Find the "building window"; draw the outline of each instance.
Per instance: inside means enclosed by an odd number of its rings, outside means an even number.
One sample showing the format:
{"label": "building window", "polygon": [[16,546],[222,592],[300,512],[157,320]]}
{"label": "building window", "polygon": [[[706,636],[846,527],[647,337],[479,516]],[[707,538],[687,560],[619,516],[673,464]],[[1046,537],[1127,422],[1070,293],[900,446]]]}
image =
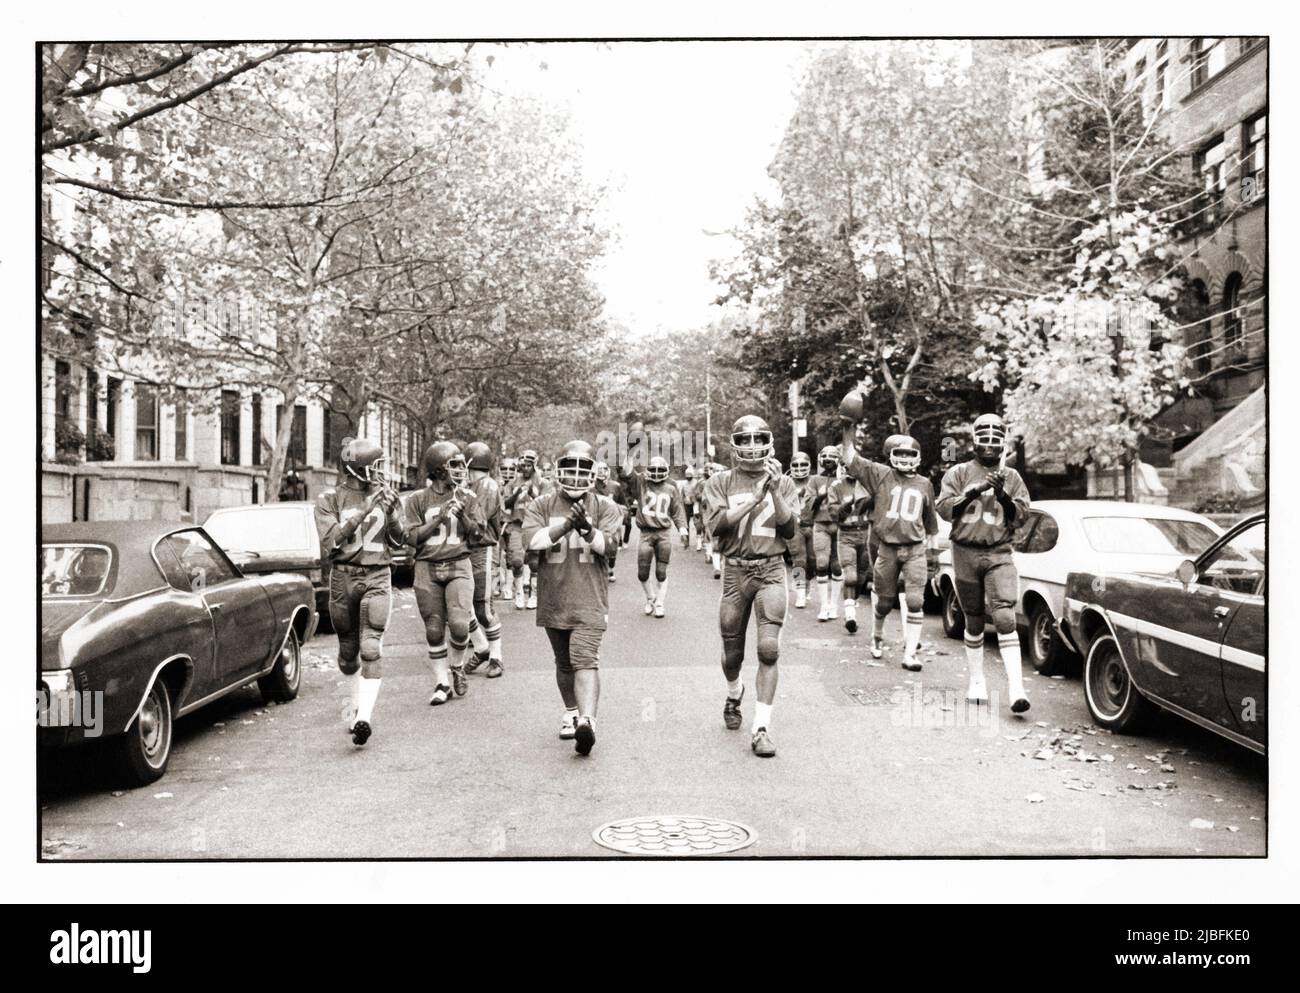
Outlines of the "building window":
{"label": "building window", "polygon": [[1154,70],[1155,78],[1155,106],[1157,110],[1163,109],[1165,105],[1167,74],[1169,58],[1167,41],[1159,41],[1157,48],[1156,61]]}
{"label": "building window", "polygon": [[221,395],[221,448],[220,459],[222,464],[231,465],[239,465],[240,443],[240,394],[234,390],[222,390]]}
{"label": "building window", "polygon": [[1224,192],[1226,188],[1226,178],[1224,164],[1225,148],[1223,136],[1219,136],[1213,143],[1203,148],[1196,156],[1196,167],[1204,192],[1198,200],[1196,221],[1200,227],[1211,227],[1217,224],[1221,218]]}
{"label": "building window", "polygon": [[1223,294],[1223,322],[1225,350],[1229,352],[1238,351],[1243,347],[1242,320],[1240,305],[1240,292],[1243,278],[1239,272],[1233,272],[1225,282]]}
{"label": "building window", "polygon": [[252,465],[259,466],[264,464],[263,452],[264,448],[264,442],[262,430],[262,398],[261,394],[254,393],[252,400]]}
{"label": "building window", "polygon": [[121,396],[122,380],[111,376],[108,381],[106,395],[106,431],[113,439],[116,447],[118,432],[118,410]]}
{"label": "building window", "polygon": [[98,373],[93,369],[88,369],[86,373],[86,392],[87,434],[92,433],[98,427],[99,403],[99,380]]}
{"label": "building window", "polygon": [[1244,202],[1249,203],[1264,196],[1266,191],[1267,111],[1249,120],[1243,126],[1243,148],[1241,172],[1242,180],[1242,198]]}
{"label": "building window", "polygon": [[176,400],[174,407],[175,426],[174,431],[174,445],[175,453],[174,457],[176,461],[187,461],[187,442],[188,438],[187,429],[188,405],[183,395]]}
{"label": "building window", "polygon": [[158,426],[159,405],[156,391],[153,386],[137,385],[135,396],[136,428],[135,441],[135,458],[139,460],[155,460],[159,459],[158,442],[159,437]]}
{"label": "building window", "polygon": [[[295,405],[293,412],[293,422],[291,428],[291,435],[285,463],[285,468],[298,468],[305,467],[307,462],[306,453],[306,407],[302,405]],[[277,437],[283,413],[283,405],[279,404],[277,408],[276,415]]]}
{"label": "building window", "polygon": [[1223,38],[1198,38],[1193,41],[1191,52],[1191,85],[1193,90],[1203,85],[1223,70],[1226,65],[1226,46]]}
{"label": "building window", "polygon": [[55,417],[56,437],[69,424],[76,425],[75,386],[72,377],[70,364],[65,361],[55,361]]}
{"label": "building window", "polygon": [[329,406],[323,406],[322,411],[322,463],[327,466],[333,464],[337,458],[340,446],[335,436],[334,423],[335,414]]}
{"label": "building window", "polygon": [[1211,370],[1211,358],[1210,353],[1213,347],[1209,317],[1210,305],[1209,294],[1204,282],[1198,278],[1191,282],[1187,290],[1182,315],[1188,326],[1185,330],[1186,356],[1197,376],[1206,376]]}

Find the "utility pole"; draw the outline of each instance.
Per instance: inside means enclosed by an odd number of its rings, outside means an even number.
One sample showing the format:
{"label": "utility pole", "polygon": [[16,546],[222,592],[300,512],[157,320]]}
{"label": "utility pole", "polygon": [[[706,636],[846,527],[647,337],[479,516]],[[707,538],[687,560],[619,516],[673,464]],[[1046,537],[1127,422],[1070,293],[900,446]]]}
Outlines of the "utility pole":
{"label": "utility pole", "polygon": [[707,357],[705,377],[706,383],[706,455],[711,462],[714,452],[711,425],[711,365],[712,355],[710,350]]}

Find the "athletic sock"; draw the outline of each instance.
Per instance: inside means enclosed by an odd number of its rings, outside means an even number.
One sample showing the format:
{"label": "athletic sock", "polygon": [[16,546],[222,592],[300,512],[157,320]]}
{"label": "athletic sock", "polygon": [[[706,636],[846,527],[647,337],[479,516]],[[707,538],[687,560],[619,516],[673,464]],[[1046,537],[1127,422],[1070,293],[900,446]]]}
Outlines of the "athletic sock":
{"label": "athletic sock", "polygon": [[1022,678],[1022,667],[1019,641],[1017,633],[1013,631],[1008,634],[999,634],[998,639],[999,650],[1006,672],[1008,684],[1008,693],[1011,701],[1024,698],[1025,694]]}
{"label": "athletic sock", "polygon": [[358,689],[356,721],[370,722],[375,704],[380,691],[381,678],[368,678],[363,676],[358,681]]}
{"label": "athletic sock", "polygon": [[641,583],[647,600],[653,602],[656,596],[656,592],[654,586],[654,581],[653,577]]}
{"label": "athletic sock", "polygon": [[912,656],[916,654],[919,644],[922,631],[923,613],[906,610],[903,614],[903,630],[905,650],[905,655]]}
{"label": "athletic sock", "polygon": [[501,661],[502,655],[501,625],[498,621],[485,631],[488,642],[489,659]]}
{"label": "athletic sock", "polygon": [[831,595],[830,602],[833,605],[842,599],[843,580],[830,579]]}
{"label": "athletic sock", "polygon": [[818,576],[817,581],[818,595],[819,605],[824,608],[828,604],[830,593],[830,581],[828,577],[822,577]]}
{"label": "athletic sock", "polygon": [[755,711],[752,729],[753,733],[757,733],[759,729],[764,728],[770,731],[772,718],[773,704],[766,704],[759,702],[755,704]]}
{"label": "athletic sock", "polygon": [[972,682],[984,682],[984,641],[982,635],[971,635],[968,631],[964,638],[965,651],[967,660],[968,676]]}
{"label": "athletic sock", "polygon": [[478,623],[476,618],[471,618],[469,632],[469,637],[476,654],[481,654],[487,651],[489,646],[489,640],[486,633]]}
{"label": "athletic sock", "polygon": [[429,660],[433,673],[436,685],[450,686],[447,670],[448,660],[448,651],[446,641],[429,649]]}
{"label": "athletic sock", "polygon": [[667,578],[659,581],[658,588],[655,598],[655,602],[657,606],[662,607],[665,605]]}
{"label": "athletic sock", "polygon": [[727,695],[729,699],[738,700],[743,696],[743,681],[740,677],[735,680],[727,682]]}
{"label": "athletic sock", "polygon": [[884,641],[884,632],[887,615],[877,612],[873,614],[873,638]]}
{"label": "athletic sock", "polygon": [[362,678],[358,671],[351,674],[345,674],[343,680],[346,687],[346,695],[349,702],[345,711],[345,715],[349,728],[355,723],[360,690],[359,685]]}

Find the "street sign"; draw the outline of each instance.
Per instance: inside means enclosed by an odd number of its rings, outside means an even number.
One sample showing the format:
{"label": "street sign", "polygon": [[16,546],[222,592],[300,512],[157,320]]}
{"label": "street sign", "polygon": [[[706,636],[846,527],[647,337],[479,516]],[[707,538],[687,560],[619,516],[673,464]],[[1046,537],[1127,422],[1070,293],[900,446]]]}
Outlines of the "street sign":
{"label": "street sign", "polygon": [[794,425],[796,437],[801,439],[807,437],[807,418],[799,417],[794,419]]}

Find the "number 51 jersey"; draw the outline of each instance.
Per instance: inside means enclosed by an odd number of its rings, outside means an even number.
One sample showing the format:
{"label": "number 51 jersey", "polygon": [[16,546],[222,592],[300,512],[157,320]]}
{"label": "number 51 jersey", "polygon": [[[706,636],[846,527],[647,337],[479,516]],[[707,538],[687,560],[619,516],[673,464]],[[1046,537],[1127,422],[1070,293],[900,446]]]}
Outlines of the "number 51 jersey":
{"label": "number 51 jersey", "polygon": [[[771,492],[766,493],[763,500],[751,513],[741,518],[735,530],[724,536],[717,534],[716,524],[728,510],[743,505],[751,500],[764,476],[760,474],[749,474],[730,469],[708,478],[703,491],[704,514],[713,538],[715,550],[725,556],[756,558],[782,555],[786,550],[786,540],[776,532],[775,508]],[[800,507],[800,499],[793,480],[786,476],[781,476],[769,485],[774,487],[790,510],[797,515]]]}

